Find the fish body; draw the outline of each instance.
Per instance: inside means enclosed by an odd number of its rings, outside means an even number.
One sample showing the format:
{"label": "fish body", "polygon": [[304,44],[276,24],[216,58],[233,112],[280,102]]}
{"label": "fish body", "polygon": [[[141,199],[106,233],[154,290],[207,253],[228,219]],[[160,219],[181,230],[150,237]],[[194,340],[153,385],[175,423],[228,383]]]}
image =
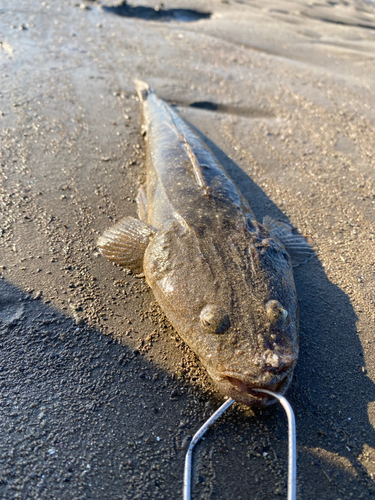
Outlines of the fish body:
{"label": "fish body", "polygon": [[211,151],[197,133],[166,103],[162,100],[143,82],[136,82],[136,87],[143,109],[144,128],[147,142],[147,184],[141,188],[138,201],[140,219],[126,218],[104,233],[97,244],[104,257],[143,273],[157,300],[171,323],[183,339],[197,355],[220,391],[226,395],[251,406],[264,406],[273,402],[269,396],[256,392],[257,387],[284,393],[289,385],[298,356],[298,306],[290,255],[282,242],[283,238],[292,247],[308,254],[309,248],[295,238],[289,227],[268,218],[263,225],[256,220],[247,201],[241,194]]}

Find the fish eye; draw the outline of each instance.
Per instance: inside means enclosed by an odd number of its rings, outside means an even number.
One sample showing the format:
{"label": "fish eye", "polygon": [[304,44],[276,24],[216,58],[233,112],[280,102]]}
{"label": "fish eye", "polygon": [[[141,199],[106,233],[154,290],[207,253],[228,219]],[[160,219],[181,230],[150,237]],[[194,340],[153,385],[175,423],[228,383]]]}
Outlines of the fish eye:
{"label": "fish eye", "polygon": [[279,301],[275,300],[271,300],[267,302],[266,307],[267,314],[269,318],[271,323],[280,327],[287,327],[291,324],[291,319],[289,314],[287,310],[281,305]]}
{"label": "fish eye", "polygon": [[230,323],[229,316],[223,308],[215,304],[207,304],[202,310],[200,314],[200,322],[205,332],[210,333],[222,333],[230,327]]}
{"label": "fish eye", "polygon": [[288,327],[290,325],[291,321],[290,315],[289,315],[288,311],[284,309],[283,318],[283,327]]}

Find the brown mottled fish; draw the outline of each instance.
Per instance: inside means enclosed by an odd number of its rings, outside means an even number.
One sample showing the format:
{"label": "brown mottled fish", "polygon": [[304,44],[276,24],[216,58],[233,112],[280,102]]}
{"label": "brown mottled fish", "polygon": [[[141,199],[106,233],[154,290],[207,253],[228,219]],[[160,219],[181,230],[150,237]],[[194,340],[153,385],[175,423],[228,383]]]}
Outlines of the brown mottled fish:
{"label": "brown mottled fish", "polygon": [[284,393],[289,385],[298,356],[298,311],[291,259],[291,254],[298,264],[311,258],[313,251],[308,242],[301,236],[293,234],[289,226],[265,216],[262,225],[256,220],[247,201],[241,194],[206,144],[188,124],[144,82],[136,81],[136,89],[143,107],[144,125],[147,142],[147,183],[141,187],[138,199],[139,220],[128,216],[105,232],[97,243],[101,253],[108,259],[144,275],[156,298],[171,323],[183,339],[197,355],[220,391],[227,396],[251,406],[264,406],[274,401],[268,396],[254,391],[257,387]]}

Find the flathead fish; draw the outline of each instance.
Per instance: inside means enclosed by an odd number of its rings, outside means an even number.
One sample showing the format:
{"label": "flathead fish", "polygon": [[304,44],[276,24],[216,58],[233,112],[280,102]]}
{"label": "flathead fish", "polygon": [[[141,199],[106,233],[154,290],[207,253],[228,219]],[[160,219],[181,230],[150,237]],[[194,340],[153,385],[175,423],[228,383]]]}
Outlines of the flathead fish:
{"label": "flathead fish", "polygon": [[136,88],[143,110],[144,129],[147,143],[147,179],[138,196],[139,219],[127,217],[105,232],[98,242],[99,251],[108,259],[144,275],[156,298],[171,323],[182,338],[196,354],[220,391],[227,396],[251,406],[267,406],[273,399],[253,390],[261,387],[284,394],[290,382],[298,356],[298,306],[290,254],[293,254],[297,264],[309,259],[314,251],[302,236],[293,234],[290,227],[265,216],[262,224],[257,221],[248,203],[200,136],[165,102],[144,82],[136,81]]}

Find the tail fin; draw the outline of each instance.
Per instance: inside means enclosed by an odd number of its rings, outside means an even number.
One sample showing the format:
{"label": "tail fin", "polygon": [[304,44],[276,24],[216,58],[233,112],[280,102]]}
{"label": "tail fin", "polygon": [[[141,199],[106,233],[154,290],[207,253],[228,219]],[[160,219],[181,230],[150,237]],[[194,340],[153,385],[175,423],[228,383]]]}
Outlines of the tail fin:
{"label": "tail fin", "polygon": [[152,91],[152,90],[146,82],[139,80],[134,80],[135,88],[141,103],[142,103],[147,100],[147,96],[154,91]]}

